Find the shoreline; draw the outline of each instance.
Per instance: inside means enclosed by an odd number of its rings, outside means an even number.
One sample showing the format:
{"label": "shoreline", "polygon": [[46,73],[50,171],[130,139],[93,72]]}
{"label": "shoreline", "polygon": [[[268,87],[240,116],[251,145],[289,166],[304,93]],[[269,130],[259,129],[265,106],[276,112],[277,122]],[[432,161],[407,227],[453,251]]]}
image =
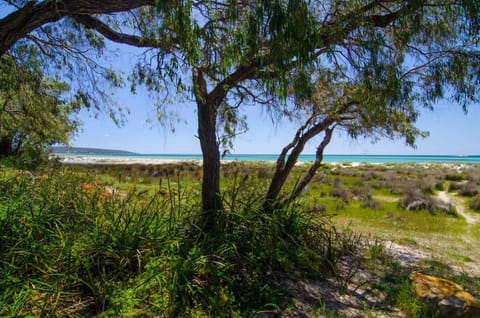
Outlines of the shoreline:
{"label": "shoreline", "polygon": [[105,164],[109,165],[124,164],[134,164],[153,165],[170,164],[189,163],[193,163],[198,165],[202,165],[202,160],[188,159],[190,160],[173,159],[135,158],[124,158],[96,157],[85,156],[81,157],[54,157],[64,164]]}
{"label": "shoreline", "polygon": [[[462,156],[440,155],[344,155],[326,154],[323,158],[323,163],[331,165],[347,165],[352,166],[373,164],[378,165],[404,164],[409,165],[440,165],[451,164],[456,166],[461,165],[480,164],[480,156]],[[56,158],[62,162],[74,164],[139,164],[171,164],[184,162],[189,163],[202,164],[202,154],[157,154],[113,155],[64,153],[53,153],[51,158]],[[278,160],[278,155],[270,154],[229,154],[221,159],[221,163],[240,162],[267,163],[267,164],[274,163]],[[301,154],[298,159],[298,164],[310,163],[315,161],[315,156],[311,154]]]}
{"label": "shoreline", "polygon": [[[61,164],[84,165],[153,165],[176,164],[193,164],[201,166],[203,162],[202,160],[194,159],[177,159],[155,158],[136,158],[114,157],[81,156],[80,156],[55,156],[51,158],[57,159]],[[476,163],[467,163],[437,162],[427,163],[423,162],[393,163],[379,163],[375,162],[371,163],[367,162],[323,162],[322,165],[345,167],[355,167],[368,165],[379,166],[409,166],[438,167],[463,168],[468,166],[477,165]],[[242,162],[255,164],[257,163],[274,165],[276,161],[272,160],[246,161],[238,160],[221,160],[221,164],[226,164],[236,162]],[[296,166],[309,165],[314,161],[297,161]]]}
{"label": "shoreline", "polygon": [[[71,156],[73,157],[65,156],[55,156],[51,157],[58,160],[63,164],[83,164],[87,165],[91,164],[122,165],[136,164],[145,165],[180,164],[185,163],[194,164],[201,166],[204,160],[192,159],[176,159],[154,158],[136,158],[114,157],[81,156]],[[226,164],[236,162],[254,163],[275,164],[276,160],[260,160],[256,161],[252,160],[246,161],[239,160],[223,159],[220,164]],[[335,165],[339,165],[358,166],[364,164],[368,164],[370,163],[350,162],[325,162],[322,164]],[[296,166],[308,164],[314,161],[297,161]]]}

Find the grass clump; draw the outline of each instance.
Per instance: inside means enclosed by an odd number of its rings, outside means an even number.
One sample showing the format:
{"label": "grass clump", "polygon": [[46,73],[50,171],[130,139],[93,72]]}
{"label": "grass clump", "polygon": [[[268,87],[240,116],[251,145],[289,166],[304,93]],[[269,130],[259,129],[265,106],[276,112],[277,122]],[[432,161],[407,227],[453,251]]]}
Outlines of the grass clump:
{"label": "grass clump", "polygon": [[[138,315],[143,316],[228,316],[237,317],[252,316],[261,310],[276,310],[289,306],[289,299],[278,282],[283,273],[294,272],[309,276],[327,275],[335,266],[341,256],[356,251],[355,243],[324,219],[304,212],[300,205],[293,204],[268,214],[262,212],[258,178],[243,178],[230,184],[224,198],[226,210],[220,221],[225,230],[213,237],[207,237],[199,229],[197,221],[200,217],[195,189],[168,182],[166,188],[159,182],[146,193],[144,188],[127,187],[116,195],[106,198],[83,191],[82,187],[85,183],[96,184],[91,174],[58,167],[34,174],[7,169],[0,179],[0,312],[0,316],[23,316],[27,315],[65,317]],[[104,178],[109,183],[125,185],[109,175]],[[102,179],[103,175],[96,173],[94,177]],[[140,169],[131,172],[138,174]]]}

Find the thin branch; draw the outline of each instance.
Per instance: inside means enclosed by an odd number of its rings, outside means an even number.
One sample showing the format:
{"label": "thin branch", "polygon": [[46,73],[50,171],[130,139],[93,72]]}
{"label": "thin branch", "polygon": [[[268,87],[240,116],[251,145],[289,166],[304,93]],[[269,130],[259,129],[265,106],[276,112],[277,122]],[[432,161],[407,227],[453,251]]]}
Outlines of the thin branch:
{"label": "thin branch", "polygon": [[[98,19],[88,15],[73,15],[72,17],[78,22],[84,26],[89,29],[93,29],[100,33],[108,39],[114,42],[125,44],[138,47],[149,48],[160,48],[168,52],[172,50],[172,46],[168,46],[164,43],[160,41],[141,37],[139,36],[118,32],[109,27],[107,24]],[[171,44],[177,45],[179,43],[175,41]]]}
{"label": "thin branch", "polygon": [[105,14],[127,11],[144,6],[155,6],[155,0],[104,0],[100,1],[96,0],[58,0],[54,1],[27,1],[25,5],[0,20],[0,57],[8,50],[20,39],[41,26],[51,22],[56,22],[65,17],[69,16],[73,13],[82,15]]}

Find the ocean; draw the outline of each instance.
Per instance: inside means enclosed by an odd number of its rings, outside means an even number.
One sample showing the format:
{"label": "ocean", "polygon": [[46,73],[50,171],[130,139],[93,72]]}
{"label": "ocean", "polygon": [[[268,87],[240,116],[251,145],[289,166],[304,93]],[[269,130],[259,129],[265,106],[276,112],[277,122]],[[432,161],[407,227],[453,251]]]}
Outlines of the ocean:
{"label": "ocean", "polygon": [[[367,163],[381,163],[385,164],[392,163],[463,163],[480,164],[480,155],[470,156],[436,155],[340,155],[328,154],[324,156],[323,162],[328,163],[346,163],[350,162]],[[73,153],[55,153],[60,157],[68,157],[72,158],[79,157],[92,157],[99,158],[154,159],[189,160],[202,160],[201,154],[113,154],[103,155],[105,154]],[[222,160],[249,161],[275,161],[278,156],[274,154],[231,154],[223,157]],[[311,154],[306,154],[299,157],[300,162],[315,161],[315,155]]]}

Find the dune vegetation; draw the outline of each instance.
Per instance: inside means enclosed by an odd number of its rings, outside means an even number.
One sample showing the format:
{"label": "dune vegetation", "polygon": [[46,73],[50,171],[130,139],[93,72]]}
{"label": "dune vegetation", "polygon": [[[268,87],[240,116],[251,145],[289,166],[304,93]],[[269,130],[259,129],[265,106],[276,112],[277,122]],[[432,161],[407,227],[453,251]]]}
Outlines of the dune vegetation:
{"label": "dune vegetation", "polygon": [[[468,196],[480,187],[480,166],[414,165],[324,165],[299,200],[272,214],[261,212],[262,197],[273,171],[273,165],[268,163],[229,163],[222,166],[223,201],[226,213],[221,221],[224,231],[214,236],[206,236],[196,225],[201,212],[199,200],[201,166],[187,163],[162,165],[61,165],[52,163],[32,171],[13,168],[4,162],[1,167],[0,190],[0,316],[60,317],[167,316],[192,317],[221,316],[227,317],[310,316],[346,317],[356,315],[368,317],[378,313],[393,312],[400,317],[425,317],[426,309],[413,295],[408,284],[408,275],[413,270],[422,270],[454,279],[475,295],[480,295],[480,270],[476,261],[480,255],[480,214],[469,207],[476,197]],[[425,256],[411,262],[396,258],[393,244]],[[343,297],[354,297],[359,308],[353,309],[340,305]],[[294,186],[296,177],[306,168],[297,165],[288,185]],[[439,192],[449,196],[455,204],[444,203]],[[358,297],[358,290],[365,290],[371,297]],[[414,201],[421,202],[407,210]]]}
{"label": "dune vegetation", "polygon": [[[477,1],[305,0],[246,1],[86,0],[3,0],[0,28],[0,316],[59,317],[183,317],[356,316],[421,317],[432,314],[416,300],[408,286],[409,272],[415,269],[446,275],[478,295],[479,217],[479,170],[478,166],[363,165],[322,165],[324,151],[339,130],[351,139],[397,139],[412,147],[429,133],[416,124],[424,110],[437,110],[442,102],[466,111],[479,102],[480,62],[480,6]],[[183,163],[174,165],[62,165],[49,159],[44,150],[59,143],[67,145],[78,132],[85,111],[93,117],[106,115],[121,127],[131,110],[142,113],[149,106],[149,123],[156,122],[175,131],[185,119],[179,109],[191,103],[203,165]],[[289,139],[278,143],[276,163],[221,163],[222,155],[234,150],[234,138],[248,130],[251,105],[269,116],[273,124],[294,123]],[[300,154],[308,149],[314,149],[316,159],[308,165],[297,165]],[[436,152],[454,153],[447,143]],[[138,93],[149,101],[131,97]],[[454,123],[444,128],[455,131]]]}

